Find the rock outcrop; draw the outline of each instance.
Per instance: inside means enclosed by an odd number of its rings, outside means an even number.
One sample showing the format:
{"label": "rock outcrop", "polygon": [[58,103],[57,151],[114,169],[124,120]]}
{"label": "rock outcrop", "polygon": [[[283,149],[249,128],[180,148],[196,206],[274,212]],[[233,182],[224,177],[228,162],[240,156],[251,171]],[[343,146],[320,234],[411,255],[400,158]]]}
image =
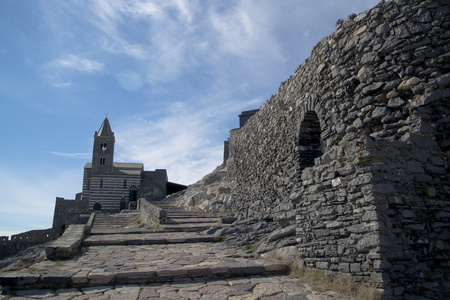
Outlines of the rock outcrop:
{"label": "rock outcrop", "polygon": [[190,207],[194,207],[202,210],[214,212],[232,213],[235,207],[236,195],[235,190],[236,182],[228,176],[226,164],[222,164],[216,168],[213,172],[205,176],[201,180],[190,186],[185,190],[177,193],[168,197],[168,199],[173,199],[178,206]]}

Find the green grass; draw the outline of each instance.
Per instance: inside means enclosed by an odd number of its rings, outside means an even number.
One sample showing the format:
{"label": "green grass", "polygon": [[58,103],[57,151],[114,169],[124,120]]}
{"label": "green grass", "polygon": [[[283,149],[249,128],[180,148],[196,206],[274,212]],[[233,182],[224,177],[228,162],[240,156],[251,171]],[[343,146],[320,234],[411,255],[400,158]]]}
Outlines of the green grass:
{"label": "green grass", "polygon": [[250,245],[250,246],[246,253],[249,254],[253,253],[257,250],[259,246],[255,244],[254,244]]}
{"label": "green grass", "polygon": [[164,227],[159,224],[157,224],[153,226],[147,229],[151,230],[164,230]]}

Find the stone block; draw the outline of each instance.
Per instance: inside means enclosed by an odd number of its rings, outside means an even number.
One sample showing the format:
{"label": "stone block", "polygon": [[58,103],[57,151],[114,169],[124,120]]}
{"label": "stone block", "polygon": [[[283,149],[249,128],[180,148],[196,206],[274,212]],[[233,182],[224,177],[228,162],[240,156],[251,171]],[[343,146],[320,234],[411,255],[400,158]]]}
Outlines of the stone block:
{"label": "stone block", "polygon": [[187,268],[187,276],[190,277],[194,278],[203,277],[210,277],[210,276],[212,273],[210,268],[206,266],[201,266],[197,267]]}
{"label": "stone block", "polygon": [[443,89],[439,90],[429,93],[423,95],[411,101],[410,104],[411,107],[416,107],[425,106],[433,103],[437,101],[445,99],[450,97],[450,88],[446,88],[448,89]]}
{"label": "stone block", "polygon": [[25,286],[32,285],[38,283],[40,279],[40,275],[34,274],[20,273],[16,273],[12,272],[14,273],[6,273],[0,274],[0,286]]}
{"label": "stone block", "polygon": [[75,285],[82,285],[88,283],[88,277],[89,271],[86,270],[82,270],[72,276],[71,279],[72,283]]}
{"label": "stone block", "polygon": [[264,263],[264,271],[268,273],[284,273],[288,271],[289,269],[287,265],[282,263],[281,263],[267,262],[269,263]]}
{"label": "stone block", "polygon": [[182,277],[186,277],[188,273],[187,274],[187,269],[164,269],[156,271],[158,278],[169,278]]}
{"label": "stone block", "polygon": [[220,265],[213,265],[209,267],[212,274],[221,275],[229,273],[230,269],[230,267],[226,265],[222,265],[218,264]]}
{"label": "stone block", "polygon": [[232,265],[234,266],[230,266],[230,274],[235,275],[243,276],[246,275],[252,275],[263,274],[264,272],[264,267],[260,265],[237,264],[236,264]]}
{"label": "stone block", "polygon": [[19,298],[26,299],[44,299],[51,298],[55,296],[55,292],[53,290],[47,289],[42,289],[38,290],[21,290],[15,291],[15,295]]}
{"label": "stone block", "polygon": [[42,275],[41,278],[42,283],[46,286],[51,287],[64,287],[69,285],[72,281],[71,279],[74,274],[74,272],[66,271],[50,271],[47,273]]}
{"label": "stone block", "polygon": [[413,77],[406,80],[405,80],[398,86],[398,90],[402,91],[410,89],[412,86],[418,84],[420,81],[421,80],[417,77]]}
{"label": "stone block", "polygon": [[131,284],[129,283],[138,284],[142,284],[154,281],[156,281],[157,275],[157,274],[155,270],[134,270],[130,271],[122,271],[115,273],[115,282],[119,284]]}
{"label": "stone block", "polygon": [[98,285],[108,285],[113,279],[115,275],[114,273],[106,272],[99,272],[93,271],[88,275],[89,285],[95,286]]}
{"label": "stone block", "polygon": [[329,262],[320,261],[316,262],[315,266],[317,269],[321,269],[328,270],[330,266],[330,262]]}

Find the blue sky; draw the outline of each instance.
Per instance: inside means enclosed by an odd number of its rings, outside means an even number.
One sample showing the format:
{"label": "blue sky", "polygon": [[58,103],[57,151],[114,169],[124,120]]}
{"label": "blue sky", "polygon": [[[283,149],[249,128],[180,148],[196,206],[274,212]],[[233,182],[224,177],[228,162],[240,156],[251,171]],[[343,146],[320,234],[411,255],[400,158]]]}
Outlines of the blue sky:
{"label": "blue sky", "polygon": [[90,1],[30,0],[0,0],[0,120],[0,235],[8,235],[34,229],[51,228],[55,197],[71,198],[82,189],[83,165],[91,160],[94,133],[107,115],[116,137],[115,162],[143,162],[146,170],[167,169],[170,181],[185,184],[194,183],[222,163],[223,143],[228,137],[229,130],[238,127],[238,114],[242,111],[257,108],[262,105],[310,54],[311,48],[325,36],[333,33],[337,19],[369,9],[377,4],[379,0],[243,0],[237,1],[202,0],[123,1],[95,0]]}

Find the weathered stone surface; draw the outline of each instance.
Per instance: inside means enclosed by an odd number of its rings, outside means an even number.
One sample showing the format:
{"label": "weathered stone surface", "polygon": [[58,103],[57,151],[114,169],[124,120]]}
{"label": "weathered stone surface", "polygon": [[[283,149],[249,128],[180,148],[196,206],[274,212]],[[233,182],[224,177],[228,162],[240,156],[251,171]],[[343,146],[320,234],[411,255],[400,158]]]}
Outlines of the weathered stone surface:
{"label": "weathered stone surface", "polygon": [[[243,127],[230,131],[229,146],[229,158],[226,164],[228,180],[236,183],[232,206],[239,220],[268,215],[280,223],[281,228],[272,230],[272,236],[288,242],[290,235],[282,237],[283,229],[294,225],[298,255],[303,264],[335,272],[349,272],[360,280],[376,279],[387,295],[418,294],[435,297],[445,284],[424,288],[432,279],[423,279],[420,286],[414,271],[404,272],[400,277],[395,268],[412,269],[417,261],[429,266],[440,265],[449,272],[448,251],[440,248],[446,242],[439,237],[448,227],[440,225],[448,219],[440,215],[436,199],[446,199],[450,188],[447,176],[450,154],[449,134],[450,106],[448,50],[448,24],[442,20],[450,14],[446,3],[418,1],[383,1],[372,10],[342,24],[336,33],[324,39],[312,49],[311,55],[279,89]],[[376,264],[379,275],[373,277],[369,270],[374,267],[374,262],[367,254],[372,252],[381,253],[383,265]],[[417,243],[426,239],[438,246],[427,250],[427,255],[421,254],[425,244]],[[295,203],[295,221],[289,211],[277,208]],[[448,200],[441,200],[445,203],[442,207],[448,206]],[[404,291],[397,286],[409,286]],[[445,168],[439,161],[445,161]]]}
{"label": "weathered stone surface", "polygon": [[48,257],[53,258],[61,258],[70,257],[74,255],[78,250],[80,246],[86,230],[86,224],[81,225],[73,224],[69,226],[61,237],[55,241],[49,244],[45,247],[45,251]]}
{"label": "weathered stone surface", "polygon": [[410,89],[412,86],[417,84],[421,81],[420,80],[418,77],[413,77],[404,81],[398,86],[398,90],[400,90],[401,91]]}

